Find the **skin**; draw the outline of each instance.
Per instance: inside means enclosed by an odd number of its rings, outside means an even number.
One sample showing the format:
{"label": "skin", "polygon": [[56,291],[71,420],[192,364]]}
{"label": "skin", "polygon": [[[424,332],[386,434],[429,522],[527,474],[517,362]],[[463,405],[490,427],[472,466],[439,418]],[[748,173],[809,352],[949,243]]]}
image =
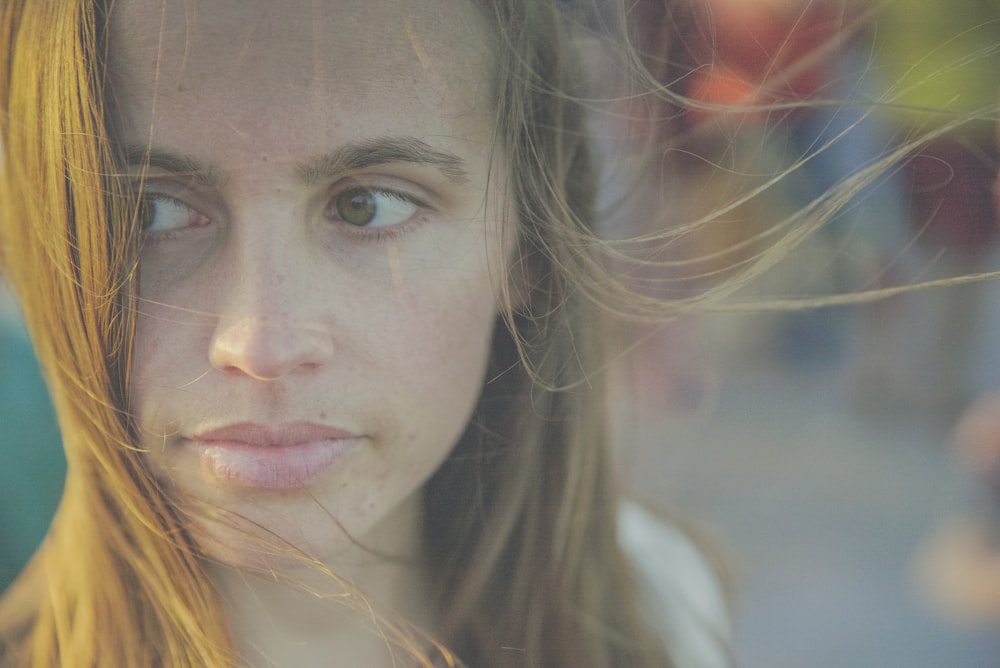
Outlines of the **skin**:
{"label": "skin", "polygon": [[[316,600],[246,574],[279,572],[321,588],[295,559],[270,553],[288,544],[350,579],[371,596],[429,625],[432,612],[421,608],[419,558],[420,490],[465,429],[483,383],[503,271],[510,248],[493,196],[498,168],[490,172],[491,126],[483,29],[471,7],[431,0],[308,2],[126,0],[115,4],[111,34],[113,90],[121,117],[122,140],[133,155],[152,147],[154,157],[144,183],[147,229],[140,262],[140,299],[132,396],[147,463],[193,521],[193,534],[214,562],[210,569],[231,606],[238,648],[264,665],[309,665],[331,645],[348,665],[380,665],[382,649],[361,643],[345,620]],[[190,440],[204,430],[244,421],[271,426],[301,421],[336,427],[356,437],[356,447],[305,484],[275,490],[235,483],[206,469]],[[398,195],[371,195],[379,216],[367,227],[344,221],[336,197],[352,188],[375,188]],[[403,137],[434,154],[365,161],[373,142]],[[332,153],[360,145],[354,164],[329,164]],[[141,182],[140,156],[134,156],[133,180]]]}

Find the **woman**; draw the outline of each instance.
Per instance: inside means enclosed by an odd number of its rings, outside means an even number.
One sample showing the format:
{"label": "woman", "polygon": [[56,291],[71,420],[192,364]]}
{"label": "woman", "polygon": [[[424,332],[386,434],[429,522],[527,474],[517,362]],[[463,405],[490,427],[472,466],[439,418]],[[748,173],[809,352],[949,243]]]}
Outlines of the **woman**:
{"label": "woman", "polygon": [[[64,498],[45,545],[0,605],[0,664],[15,666],[425,665],[614,667],[670,666],[683,651],[665,643],[639,585],[636,568],[617,541],[619,502],[606,452],[595,302],[614,290],[589,249],[594,186],[568,33],[558,3],[359,0],[338,3],[150,0],[21,0],[3,4],[0,80],[3,114],[2,253],[54,394],[69,465]],[[679,626],[713,639],[717,624],[691,617]],[[650,549],[678,544],[667,535]]]}

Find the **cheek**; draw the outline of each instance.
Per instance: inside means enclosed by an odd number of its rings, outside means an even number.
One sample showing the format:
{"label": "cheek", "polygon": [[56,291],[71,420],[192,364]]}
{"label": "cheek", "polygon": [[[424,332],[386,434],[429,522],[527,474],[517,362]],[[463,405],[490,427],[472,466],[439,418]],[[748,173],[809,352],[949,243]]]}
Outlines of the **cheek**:
{"label": "cheek", "polygon": [[144,305],[137,318],[134,346],[134,361],[130,389],[131,403],[142,413],[155,391],[155,387],[160,384],[156,379],[163,380],[163,373],[169,368],[165,363],[165,358],[170,356],[168,339],[164,332],[170,324],[162,320],[167,314],[162,309]]}
{"label": "cheek", "polygon": [[398,381],[425,402],[448,397],[458,400],[477,398],[482,384],[488,359],[496,313],[495,298],[491,289],[460,295],[452,293],[444,297],[439,303],[408,314],[410,323],[400,322],[397,339],[398,362],[395,375]]}
{"label": "cheek", "polygon": [[[175,401],[179,392],[200,392],[201,388],[198,381],[210,368],[207,355],[211,332],[210,325],[190,311],[158,304],[147,303],[141,306],[136,322],[132,376],[129,389],[130,401],[144,426],[151,427],[158,421],[152,418]],[[201,394],[202,401],[208,401],[210,396]]]}
{"label": "cheek", "polygon": [[416,258],[402,255],[402,261],[394,263],[393,258],[401,255],[388,250],[391,284],[383,287],[392,293],[391,297],[383,296],[382,301],[394,301],[396,305],[385,324],[385,333],[393,337],[398,355],[398,368],[407,376],[406,381],[418,385],[435,381],[446,387],[463,387],[463,393],[468,393],[471,384],[477,394],[485,367],[497,312],[499,286],[506,277],[501,269],[507,262],[505,244],[501,244],[498,222],[494,231],[487,222],[487,235],[473,235],[459,242],[453,241],[448,251]]}
{"label": "cheek", "polygon": [[392,360],[385,369],[392,392],[408,414],[403,416],[402,437],[423,440],[420,435],[433,435],[442,447],[450,447],[465,428],[483,386],[497,314],[494,280],[488,275],[478,274],[420,290],[418,296],[414,290],[401,304],[393,323],[386,323],[393,342]]}

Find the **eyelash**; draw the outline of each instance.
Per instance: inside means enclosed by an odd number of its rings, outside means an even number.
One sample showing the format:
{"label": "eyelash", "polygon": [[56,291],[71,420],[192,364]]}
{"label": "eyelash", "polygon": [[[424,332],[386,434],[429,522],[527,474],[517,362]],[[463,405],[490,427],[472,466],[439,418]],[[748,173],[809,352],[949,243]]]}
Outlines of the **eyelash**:
{"label": "eyelash", "polygon": [[[145,239],[150,242],[156,242],[169,240],[188,229],[204,227],[211,223],[212,219],[200,210],[186,203],[183,199],[162,193],[144,193],[140,199],[137,212],[137,216],[140,223],[141,231]],[[190,224],[174,229],[154,230],[149,229],[153,223],[151,219],[155,212],[155,207],[162,204],[176,207],[186,210],[186,214],[189,218],[198,218],[199,224]],[[148,222],[147,217],[151,218]]]}
{"label": "eyelash", "polygon": [[396,226],[385,228],[357,228],[356,232],[353,230],[347,233],[359,237],[363,240],[378,244],[400,238],[408,232],[410,227],[419,221],[409,221],[409,222]]}
{"label": "eyelash", "polygon": [[[337,198],[353,191],[360,191],[375,195],[380,195],[411,204],[417,209],[410,218],[401,223],[383,226],[358,226],[344,220],[331,219],[346,235],[366,241],[380,243],[398,238],[406,234],[414,227],[422,223],[426,214],[433,208],[421,198],[399,189],[388,188],[354,182],[346,186],[338,188],[329,195],[323,209],[324,214],[335,205]],[[144,210],[157,202],[168,202],[188,209],[211,222],[212,218],[180,197],[161,192],[151,192],[140,195],[137,210],[137,217],[142,223]],[[170,241],[185,233],[192,226],[148,232],[144,223],[141,229],[146,243],[158,243]]]}
{"label": "eyelash", "polygon": [[339,198],[354,191],[363,192],[373,195],[380,195],[413,205],[415,209],[414,213],[405,221],[397,224],[382,226],[357,226],[342,219],[333,221],[347,235],[363,240],[377,243],[392,240],[404,235],[423,222],[427,212],[434,209],[421,198],[401,189],[390,188],[356,182],[352,182],[346,185],[338,187],[329,195],[327,203],[324,207],[324,214],[334,207]]}

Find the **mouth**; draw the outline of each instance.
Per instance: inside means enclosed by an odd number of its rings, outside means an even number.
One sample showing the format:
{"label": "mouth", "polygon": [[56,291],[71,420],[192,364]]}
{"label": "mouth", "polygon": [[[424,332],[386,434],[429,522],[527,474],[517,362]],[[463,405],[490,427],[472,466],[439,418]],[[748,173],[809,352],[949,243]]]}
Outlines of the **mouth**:
{"label": "mouth", "polygon": [[296,422],[270,426],[244,422],[198,432],[185,442],[198,454],[202,474],[211,481],[237,487],[265,489],[291,489],[306,486],[334,468],[362,443],[364,436],[339,428],[308,422]]}

